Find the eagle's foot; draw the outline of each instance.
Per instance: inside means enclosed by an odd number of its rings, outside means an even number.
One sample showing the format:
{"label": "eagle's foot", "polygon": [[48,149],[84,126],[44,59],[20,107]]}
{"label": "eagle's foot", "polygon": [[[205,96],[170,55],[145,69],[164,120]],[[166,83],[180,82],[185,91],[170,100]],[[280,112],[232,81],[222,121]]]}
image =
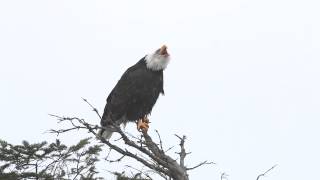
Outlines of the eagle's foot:
{"label": "eagle's foot", "polygon": [[149,128],[149,119],[146,117],[143,118],[138,120],[137,125],[138,132],[139,131],[147,132]]}

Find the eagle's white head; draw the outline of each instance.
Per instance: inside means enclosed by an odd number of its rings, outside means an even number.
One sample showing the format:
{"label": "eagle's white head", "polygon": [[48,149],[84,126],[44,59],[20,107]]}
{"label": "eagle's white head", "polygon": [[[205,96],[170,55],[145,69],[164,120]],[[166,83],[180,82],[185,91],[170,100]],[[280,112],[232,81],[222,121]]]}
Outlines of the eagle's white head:
{"label": "eagle's white head", "polygon": [[147,68],[148,68],[155,71],[164,70],[167,66],[170,60],[170,56],[167,51],[167,48],[164,44],[163,46],[154,52],[155,53],[148,54],[145,58]]}

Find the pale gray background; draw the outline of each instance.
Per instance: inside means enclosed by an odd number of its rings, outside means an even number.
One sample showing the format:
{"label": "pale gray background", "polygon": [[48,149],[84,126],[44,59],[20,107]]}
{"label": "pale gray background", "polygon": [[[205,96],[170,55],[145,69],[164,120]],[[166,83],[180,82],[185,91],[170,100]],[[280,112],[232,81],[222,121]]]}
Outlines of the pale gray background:
{"label": "pale gray background", "polygon": [[[0,98],[1,119],[0,138],[18,144],[23,138],[35,142],[45,140],[54,140],[55,136],[42,133],[51,128],[57,127],[56,122],[46,114],[51,113],[87,117],[91,123],[98,123],[98,120],[88,107],[81,101],[81,97],[86,97],[102,111],[108,94],[126,68],[132,65],[147,53],[152,52],[163,44],[168,45],[172,60],[165,72],[165,96],[161,97],[154,109],[151,119],[151,131],[156,128],[161,132],[165,144],[169,147],[177,142],[174,133],[185,134],[189,137],[186,147],[192,152],[186,164],[193,165],[204,159],[215,161],[217,165],[204,167],[191,172],[191,179],[219,179],[219,173],[226,172],[230,175],[228,179],[255,179],[257,175],[275,164],[280,165],[264,179],[275,180],[283,180],[320,179],[320,146],[319,142],[320,132],[320,87],[319,83],[320,71],[320,14],[318,1],[272,0],[264,1],[240,0],[206,1],[202,0],[178,1],[163,0],[159,1],[143,0],[91,1],[48,1],[2,0],[0,4]],[[72,142],[87,134],[79,132],[79,136],[74,132],[63,139],[68,142]]]}

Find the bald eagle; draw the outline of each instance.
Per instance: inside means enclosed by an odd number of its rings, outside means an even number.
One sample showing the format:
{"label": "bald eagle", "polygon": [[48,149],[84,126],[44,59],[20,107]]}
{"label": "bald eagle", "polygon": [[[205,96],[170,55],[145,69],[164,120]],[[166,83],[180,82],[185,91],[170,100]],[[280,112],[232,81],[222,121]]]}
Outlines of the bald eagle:
{"label": "bald eagle", "polygon": [[163,71],[167,66],[170,60],[170,57],[167,51],[167,47],[164,45],[152,53],[145,56],[134,65],[128,68],[124,73],[107,98],[107,101],[102,118],[100,123],[103,128],[99,133],[103,138],[109,139],[115,130],[114,126],[118,126],[121,124],[125,124],[128,122],[137,122],[137,126],[138,130],[147,131],[149,127],[147,117],[151,112],[160,94],[164,94],[163,85]]}

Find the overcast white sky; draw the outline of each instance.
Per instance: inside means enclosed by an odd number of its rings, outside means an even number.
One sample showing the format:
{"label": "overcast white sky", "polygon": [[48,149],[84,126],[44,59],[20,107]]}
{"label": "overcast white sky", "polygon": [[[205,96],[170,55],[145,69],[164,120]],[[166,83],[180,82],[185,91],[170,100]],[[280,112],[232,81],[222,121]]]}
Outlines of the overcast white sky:
{"label": "overcast white sky", "polygon": [[[264,1],[242,0],[223,0],[213,1],[195,0],[173,1],[168,0],[156,1],[149,0],[85,1],[48,1],[44,0],[32,1],[0,1],[0,117],[1,121],[0,138],[13,143],[20,143],[24,138],[31,141],[54,140],[55,136],[43,132],[58,125],[46,114],[76,115],[89,118],[92,124],[99,121],[81,100],[81,96],[87,98],[102,111],[108,94],[126,68],[132,65],[147,53],[152,52],[163,44],[168,45],[172,60],[165,72],[165,96],[161,97],[155,107],[151,119],[151,130],[158,129],[168,147],[177,143],[174,133],[188,135],[187,148],[193,152],[186,163],[192,165],[203,160],[215,161],[217,165],[198,169],[191,173],[191,179],[219,179],[220,173],[226,172],[231,180],[255,179],[258,174],[278,163],[277,168],[264,178],[270,180],[283,180],[320,179],[319,170],[320,154],[320,83],[320,20],[319,1],[273,0]],[[68,142],[75,141],[85,134],[79,132],[79,137],[75,133],[63,139]]]}

